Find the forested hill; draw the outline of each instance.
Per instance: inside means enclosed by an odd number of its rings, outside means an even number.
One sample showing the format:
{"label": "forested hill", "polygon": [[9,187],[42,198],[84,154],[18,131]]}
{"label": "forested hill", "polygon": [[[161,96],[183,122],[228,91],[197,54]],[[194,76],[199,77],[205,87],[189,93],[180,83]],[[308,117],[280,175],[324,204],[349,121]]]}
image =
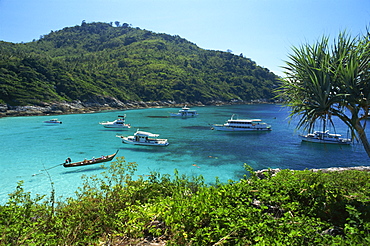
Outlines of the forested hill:
{"label": "forested hill", "polygon": [[81,26],[69,27],[53,32],[29,43],[16,43],[0,42],[0,103],[5,103],[9,105],[37,105],[46,102],[67,101],[78,100],[92,102],[99,102],[112,98],[125,102],[130,101],[157,101],[170,100],[180,102],[199,102],[206,103],[214,100],[227,101],[236,99],[246,101],[261,99],[271,99],[273,95],[272,89],[276,87],[279,78],[267,69],[259,66],[251,59],[225,52],[201,49],[196,45],[180,37],[156,33],[138,28],[132,28],[128,24],[116,25],[105,23],[88,23],[82,22]]}

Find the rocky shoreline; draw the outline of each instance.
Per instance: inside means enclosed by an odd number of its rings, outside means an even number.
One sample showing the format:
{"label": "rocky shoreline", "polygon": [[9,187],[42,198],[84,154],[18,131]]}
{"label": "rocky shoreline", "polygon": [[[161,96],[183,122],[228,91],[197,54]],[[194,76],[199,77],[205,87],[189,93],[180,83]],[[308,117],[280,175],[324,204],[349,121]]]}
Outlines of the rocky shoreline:
{"label": "rocky shoreline", "polygon": [[32,116],[51,115],[76,114],[86,113],[90,113],[109,110],[123,110],[143,108],[158,107],[183,107],[185,104],[191,106],[219,105],[232,104],[247,104],[246,102],[236,101],[230,102],[212,101],[206,104],[200,102],[194,103],[178,103],[174,101],[163,101],[145,102],[141,101],[137,102],[125,102],[125,103],[115,99],[112,99],[108,102],[83,102],[79,101],[67,102],[43,103],[42,105],[22,106],[12,106],[4,104],[0,104],[0,117]]}
{"label": "rocky shoreline", "polygon": [[[354,167],[336,167],[324,168],[312,169],[308,169],[309,171],[314,172],[318,172],[320,171],[324,173],[333,172],[339,172],[351,170],[363,171],[370,172],[370,166],[358,166]],[[272,176],[276,175],[276,174],[282,170],[283,169],[277,168],[273,169],[266,169],[258,170],[254,171],[256,175],[259,179],[264,179],[271,175]],[[292,170],[290,171],[294,171],[296,170]]]}

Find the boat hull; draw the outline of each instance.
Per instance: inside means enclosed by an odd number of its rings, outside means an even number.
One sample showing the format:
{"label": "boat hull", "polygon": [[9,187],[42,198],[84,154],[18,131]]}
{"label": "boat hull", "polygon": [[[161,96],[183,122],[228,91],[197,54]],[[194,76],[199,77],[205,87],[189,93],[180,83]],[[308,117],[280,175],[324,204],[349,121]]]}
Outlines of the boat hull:
{"label": "boat hull", "polygon": [[129,138],[122,138],[122,142],[126,144],[138,145],[149,146],[155,146],[164,147],[169,145],[169,144],[166,139],[164,139],[150,140],[145,142],[137,141],[134,140]]}
{"label": "boat hull", "polygon": [[212,130],[225,131],[234,131],[239,132],[246,131],[244,132],[253,131],[271,131],[271,125],[269,125],[261,121],[261,119],[239,119],[238,120],[237,115],[233,114],[232,117],[223,124],[212,124]]}
{"label": "boat hull", "polygon": [[107,156],[103,158],[104,157],[97,158],[93,160],[85,160],[80,162],[70,163],[63,163],[63,166],[66,167],[74,167],[90,165],[95,164],[107,162],[113,160],[113,158],[117,155],[118,151],[117,149],[116,153]]}
{"label": "boat hull", "polygon": [[128,129],[132,127],[129,125],[116,125],[106,124],[102,124],[104,128],[115,128]]}
{"label": "boat hull", "polygon": [[122,117],[113,121],[108,121],[98,123],[106,128],[131,128],[131,125],[126,123],[125,122],[125,117],[127,116],[123,115],[125,116],[119,116],[117,117]]}
{"label": "boat hull", "polygon": [[184,107],[176,113],[170,113],[170,116],[173,117],[189,118],[193,118],[197,116],[198,116],[198,114],[196,110],[190,110],[190,108],[186,107],[186,104],[185,107]]}
{"label": "boat hull", "polygon": [[172,117],[176,117],[191,118],[196,117],[199,115],[197,114],[190,114],[174,113],[170,113],[170,116]]}
{"label": "boat hull", "polygon": [[121,136],[117,135],[115,136],[121,138],[123,143],[135,145],[154,146],[168,146],[169,144],[167,140],[168,139],[160,139],[158,138],[159,134],[155,134],[148,132],[141,131],[137,130],[137,132],[133,135],[135,136]]}
{"label": "boat hull", "polygon": [[304,135],[300,135],[300,138],[305,142],[317,143],[324,144],[330,144],[345,145],[349,145],[351,144],[351,140],[347,139],[326,139],[322,139],[311,137]]}
{"label": "boat hull", "polygon": [[62,124],[62,122],[61,121],[57,121],[52,120],[48,121],[44,121],[44,123],[49,124]]}
{"label": "boat hull", "polygon": [[259,131],[271,131],[271,127],[256,127],[252,128],[242,127],[230,127],[222,125],[212,125],[212,129],[214,130],[221,131],[229,131],[234,132],[232,131],[241,132]]}

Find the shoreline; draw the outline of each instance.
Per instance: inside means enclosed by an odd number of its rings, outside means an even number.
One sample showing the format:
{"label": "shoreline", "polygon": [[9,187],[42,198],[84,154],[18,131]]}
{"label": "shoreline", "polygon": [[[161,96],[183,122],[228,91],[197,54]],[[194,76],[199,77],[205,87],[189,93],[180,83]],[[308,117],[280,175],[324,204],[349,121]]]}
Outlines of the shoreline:
{"label": "shoreline", "polygon": [[219,106],[223,105],[242,104],[265,103],[267,102],[263,100],[259,100],[248,102],[237,100],[228,102],[218,101],[211,101],[206,103],[198,102],[194,103],[169,101],[148,101],[150,102],[138,101],[128,102],[124,103],[115,99],[108,102],[101,103],[93,102],[82,102],[78,100],[71,102],[65,102],[45,103],[42,105],[16,106],[12,106],[4,104],[0,104],[0,118],[8,117],[31,116],[49,116],[71,114],[77,114],[92,113],[104,111],[108,111],[151,108],[160,107],[184,107],[184,105],[191,106],[208,106],[215,105]]}
{"label": "shoreline", "polygon": [[[296,171],[302,171],[307,170],[313,172],[320,172],[325,173],[336,172],[340,172],[353,170],[366,172],[370,172],[370,166],[357,166],[353,167],[337,167],[321,168],[307,169],[301,170],[287,169],[293,172]],[[265,174],[268,174],[274,176],[279,172],[285,169],[275,168],[273,169],[269,169],[255,170],[254,172],[259,179],[263,179],[267,178],[268,175]]]}

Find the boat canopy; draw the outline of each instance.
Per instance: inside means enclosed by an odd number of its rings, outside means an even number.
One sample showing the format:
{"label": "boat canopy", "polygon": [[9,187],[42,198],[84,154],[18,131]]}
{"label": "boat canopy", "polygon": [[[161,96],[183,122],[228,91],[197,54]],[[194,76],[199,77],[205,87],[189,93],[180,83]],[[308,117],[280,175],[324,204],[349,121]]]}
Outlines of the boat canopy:
{"label": "boat canopy", "polygon": [[260,122],[263,120],[259,119],[239,119],[237,114],[233,114],[229,120],[227,121],[237,121],[252,122]]}
{"label": "boat canopy", "polygon": [[141,136],[154,137],[158,137],[159,135],[160,134],[155,134],[148,132],[140,131],[138,131],[134,134],[137,136]]}
{"label": "boat canopy", "polygon": [[262,122],[262,120],[258,119],[230,119],[226,122],[231,123],[237,124],[240,123],[238,124],[247,123],[253,123]]}

